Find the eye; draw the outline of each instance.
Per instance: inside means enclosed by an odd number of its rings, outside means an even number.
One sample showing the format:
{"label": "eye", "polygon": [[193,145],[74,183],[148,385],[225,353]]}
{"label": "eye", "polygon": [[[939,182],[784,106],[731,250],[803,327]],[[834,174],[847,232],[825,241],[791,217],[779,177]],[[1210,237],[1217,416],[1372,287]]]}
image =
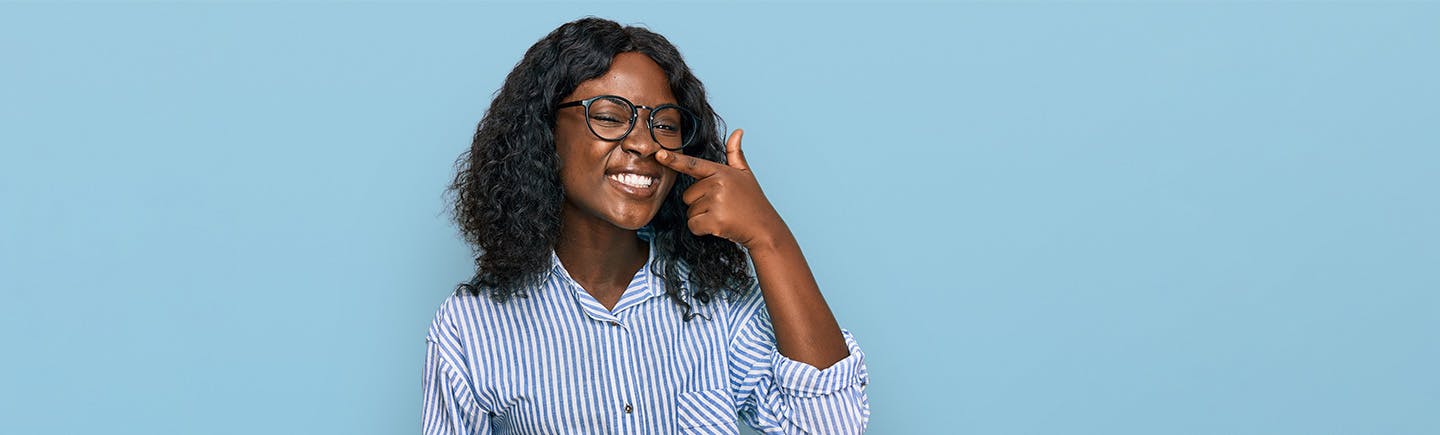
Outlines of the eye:
{"label": "eye", "polygon": [[621,119],[616,116],[608,114],[592,114],[591,118],[592,120],[605,125],[613,125],[626,123],[626,121]]}

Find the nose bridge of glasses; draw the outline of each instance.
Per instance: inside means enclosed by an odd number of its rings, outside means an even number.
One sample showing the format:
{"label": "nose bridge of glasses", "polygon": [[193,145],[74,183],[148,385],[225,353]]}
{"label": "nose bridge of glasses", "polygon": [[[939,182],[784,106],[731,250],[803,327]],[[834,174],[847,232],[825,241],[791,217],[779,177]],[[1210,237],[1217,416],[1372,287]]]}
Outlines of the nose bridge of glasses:
{"label": "nose bridge of glasses", "polygon": [[[632,117],[632,123],[639,123],[638,121],[642,119],[646,121],[644,124],[647,128],[651,128],[651,124],[654,118],[656,107],[645,106],[636,104],[637,105],[633,105],[634,109]],[[646,110],[646,115],[642,117],[640,113],[641,108]]]}
{"label": "nose bridge of glasses", "polygon": [[634,123],[625,137],[620,138],[618,141],[621,148],[633,151],[643,156],[651,154],[664,147],[654,140],[651,134],[644,133],[641,125],[634,125],[639,123]]}
{"label": "nose bridge of glasses", "polygon": [[[653,124],[656,107],[653,107],[631,103],[632,111],[630,130],[626,138],[622,138],[622,140],[637,136],[634,134],[638,127],[650,133],[641,138],[644,143],[646,138],[653,140]],[[639,114],[641,108],[646,110],[646,116],[642,117]],[[644,122],[640,122],[643,118]],[[656,145],[659,145],[657,141]]]}

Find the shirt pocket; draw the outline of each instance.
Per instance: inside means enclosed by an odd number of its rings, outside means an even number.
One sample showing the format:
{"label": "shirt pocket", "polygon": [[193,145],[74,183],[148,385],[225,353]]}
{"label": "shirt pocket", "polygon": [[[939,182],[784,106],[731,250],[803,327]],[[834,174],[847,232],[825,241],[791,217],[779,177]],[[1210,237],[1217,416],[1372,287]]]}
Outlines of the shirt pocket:
{"label": "shirt pocket", "polygon": [[678,394],[676,402],[676,417],[678,433],[685,434],[738,434],[738,429],[736,425],[736,415],[728,388],[719,388],[685,392]]}

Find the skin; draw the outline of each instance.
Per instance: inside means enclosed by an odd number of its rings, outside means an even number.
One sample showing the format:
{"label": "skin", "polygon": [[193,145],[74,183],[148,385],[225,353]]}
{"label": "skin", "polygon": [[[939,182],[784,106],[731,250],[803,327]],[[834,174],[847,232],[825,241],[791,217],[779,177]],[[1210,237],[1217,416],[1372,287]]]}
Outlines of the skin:
{"label": "skin", "polygon": [[[560,109],[555,127],[556,147],[562,163],[561,181],[567,195],[561,209],[561,232],[555,253],[571,276],[604,306],[613,309],[631,279],[648,258],[648,247],[635,232],[653,219],[680,172],[698,179],[682,196],[689,209],[688,227],[697,235],[715,235],[743,245],[750,254],[775,333],[778,350],[787,357],[823,369],[849,355],[837,323],[823,297],[795,237],[763,193],[741,150],[742,130],[734,130],[726,142],[727,165],[663,150],[644,129],[644,109],[632,133],[620,142],[603,141],[587,129],[582,108]],[[651,106],[676,102],[663,69],[645,54],[628,52],[617,55],[605,75],[583,82],[563,102],[607,94],[621,96],[638,105]],[[607,168],[636,168],[661,175],[656,193],[642,200],[626,195],[612,187],[605,175]]]}

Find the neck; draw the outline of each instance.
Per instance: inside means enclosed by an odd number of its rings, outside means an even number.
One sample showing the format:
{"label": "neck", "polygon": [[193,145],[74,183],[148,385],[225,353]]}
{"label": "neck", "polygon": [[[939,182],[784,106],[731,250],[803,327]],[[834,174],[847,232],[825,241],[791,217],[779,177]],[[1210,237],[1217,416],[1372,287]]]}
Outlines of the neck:
{"label": "neck", "polygon": [[581,283],[617,283],[626,284],[643,265],[648,256],[648,244],[637,236],[637,230],[622,228],[573,208],[567,204],[562,208],[560,233],[555,250],[558,258],[572,278]]}

